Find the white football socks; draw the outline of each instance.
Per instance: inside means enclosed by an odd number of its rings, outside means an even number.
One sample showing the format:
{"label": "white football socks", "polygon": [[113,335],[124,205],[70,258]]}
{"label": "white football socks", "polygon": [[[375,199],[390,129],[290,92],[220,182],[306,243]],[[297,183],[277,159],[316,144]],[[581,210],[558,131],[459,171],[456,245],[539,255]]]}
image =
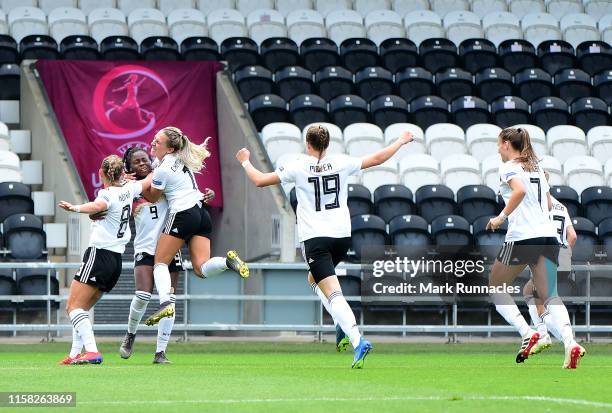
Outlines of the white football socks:
{"label": "white football socks", "polygon": [[321,301],[321,302],[326,310],[332,317],[335,327],[338,323],[333,316],[329,302],[327,298],[321,290],[316,283],[313,282],[311,285],[312,290],[317,294]]}
{"label": "white football socks", "polygon": [[[167,346],[170,338],[174,323],[175,319],[175,314],[171,317],[167,317],[163,318],[159,321],[158,328],[157,343],[156,352],[166,351]],[[171,302],[174,304],[176,300],[175,294],[171,294],[170,297]]]}
{"label": "white football socks", "polygon": [[169,269],[167,264],[159,263],[154,265],[154,272],[153,270],[155,286],[157,290],[159,296],[159,300],[160,304],[168,303],[170,301],[171,287],[171,282]]}
{"label": "white football socks", "polygon": [[526,302],[528,306],[529,313],[533,324],[536,328],[541,337],[544,337],[548,332],[547,326],[542,318],[538,313],[537,307],[535,303],[535,300],[533,296],[526,297]]}
{"label": "white football socks", "polygon": [[331,309],[331,313],[335,321],[337,322],[348,337],[353,347],[356,348],[359,344],[361,336],[356,321],[355,317],[349,305],[343,295],[339,290],[330,295],[328,299],[329,303],[329,308]]}
{"label": "white football socks", "polygon": [[228,269],[227,264],[227,259],[224,257],[213,257],[201,265],[200,270],[201,274],[206,278],[218,275]]}
{"label": "white football socks", "polygon": [[495,307],[498,313],[511,325],[516,329],[523,339],[530,336],[533,330],[530,327],[515,304],[496,304]]}
{"label": "white football socks", "polygon": [[74,330],[76,331],[82,342],[87,352],[98,352],[94,336],[92,325],[90,321],[88,313],[82,309],[73,309],[69,314]]}
{"label": "white football socks", "polygon": [[76,330],[76,329],[73,328],[72,335],[73,338],[72,345],[70,352],[69,357],[74,358],[80,354],[82,350],[83,346],[83,343],[81,339]]}
{"label": "white football socks", "polygon": [[144,291],[136,291],[131,303],[127,329],[129,333],[134,334],[137,332],[138,326],[143,316],[146,311],[148,303],[151,297],[151,293]]}
{"label": "white football socks", "polygon": [[551,323],[560,336],[566,348],[574,343],[573,329],[572,329],[569,315],[565,306],[560,298],[558,296],[548,299],[545,305],[546,310],[550,313],[551,319]]}

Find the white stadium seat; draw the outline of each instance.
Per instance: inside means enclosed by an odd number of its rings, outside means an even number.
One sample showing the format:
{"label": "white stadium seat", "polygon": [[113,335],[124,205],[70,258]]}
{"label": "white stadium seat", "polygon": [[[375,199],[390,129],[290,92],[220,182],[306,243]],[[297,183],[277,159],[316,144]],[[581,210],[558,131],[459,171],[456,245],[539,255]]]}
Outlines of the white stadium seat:
{"label": "white stadium seat", "polygon": [[68,36],[77,34],[82,35],[89,35],[89,28],[86,21],[86,16],[80,9],[65,7],[55,8],[49,15],[48,19],[51,36],[60,44],[63,39]]}
{"label": "white stadium seat", "polygon": [[609,0],[583,0],[585,13],[589,14],[595,18],[599,18],[601,16],[608,14],[612,14],[612,2]]}
{"label": "white stadium seat", "polygon": [[22,182],[23,178],[22,177],[21,171],[12,169],[4,168],[0,163],[0,183],[5,182]]}
{"label": "white stadium seat", "polygon": [[390,38],[405,38],[405,31],[402,18],[398,13],[388,10],[375,10],[368,14],[365,19],[365,24],[368,38],[378,45],[383,41]]}
{"label": "white stadium seat", "polygon": [[496,12],[487,14],[483,17],[482,21],[485,37],[497,46],[505,40],[512,39],[522,39],[523,37],[522,31],[520,27],[520,20],[514,14],[507,12]]}
{"label": "white stadium seat", "polygon": [[470,154],[477,159],[481,161],[492,154],[496,153],[499,134],[501,132],[501,128],[496,125],[490,124],[476,124],[469,127],[466,131],[466,143]]}
{"label": "white stadium seat", "polygon": [[575,156],[566,160],[564,164],[564,172],[566,184],[574,189],[580,195],[584,189],[593,186],[602,186],[604,182],[602,167],[601,163],[596,158],[588,156]]}
{"label": "white stadium seat", "polygon": [[558,19],[560,19],[564,16],[568,14],[577,13],[583,13],[583,6],[581,0],[546,0],[546,4],[547,12],[553,15]]}
{"label": "white stadium seat", "polygon": [[0,8],[0,34],[1,34],[5,35],[9,33],[8,25],[7,20],[6,14]]}
{"label": "white stadium seat", "polygon": [[462,187],[468,185],[480,185],[482,181],[479,161],[475,158],[466,154],[458,154],[449,156],[441,160],[440,165],[441,174],[443,183],[456,193]]}
{"label": "white stadium seat", "polygon": [[546,13],[531,13],[524,16],[521,23],[524,38],[533,44],[535,48],[542,42],[548,40],[559,40],[563,37],[559,28],[559,21],[554,15]]}
{"label": "white stadium seat", "polygon": [[509,11],[520,19],[521,19],[526,15],[532,13],[538,13],[545,12],[545,6],[542,0],[509,0]]}
{"label": "white stadium seat", "polygon": [[9,130],[6,124],[2,122],[0,122],[0,151],[10,151],[11,145],[11,141],[9,133]]}
{"label": "white stadium seat", "polygon": [[602,164],[606,162],[610,159],[612,159],[612,126],[597,126],[590,129],[587,134],[587,140],[590,155],[599,160]]}
{"label": "white stadium seat", "polygon": [[244,17],[241,13],[233,9],[218,9],[210,12],[207,17],[209,36],[219,45],[226,39],[232,37],[247,37],[247,28],[245,24]]}
{"label": "white stadium seat", "polygon": [[264,9],[274,9],[274,0],[236,0],[236,9],[240,12],[245,16],[246,16],[250,13],[255,10]]}
{"label": "white stadium seat", "polygon": [[100,44],[104,38],[115,35],[122,36],[128,35],[128,28],[125,15],[121,10],[114,8],[97,8],[89,13],[88,20],[91,36]]}
{"label": "white stadium seat", "polygon": [[507,2],[504,0],[472,0],[472,5],[471,10],[476,14],[482,19],[486,15],[491,13],[500,12],[507,12]]}
{"label": "white stadium seat", "polygon": [[235,0],[197,0],[197,8],[201,11],[206,15],[215,10],[224,9],[235,9]]}
{"label": "white stadium seat", "polygon": [[429,155],[425,154],[414,154],[403,157],[399,162],[399,169],[400,183],[406,186],[414,193],[422,186],[427,185],[436,185],[441,183],[439,168],[439,164],[437,160]]}
{"label": "white stadium seat", "polygon": [[51,11],[57,8],[64,7],[77,8],[77,0],[39,0],[38,7],[48,16],[51,12]]}
{"label": "white stadium seat", "polygon": [[588,153],[586,138],[585,134],[580,128],[569,125],[558,125],[549,129],[547,133],[547,141],[549,150],[549,154],[557,159],[562,163],[569,158],[573,156],[578,156],[587,155]]}
{"label": "white stadium seat", "polygon": [[291,11],[286,18],[286,24],[288,33],[288,37],[295,41],[298,46],[305,40],[312,37],[326,37],[327,33],[324,22],[323,16],[318,12],[314,10],[304,9]]}
{"label": "white stadium seat", "polygon": [[595,18],[587,14],[574,13],[576,14],[570,14],[563,17],[560,22],[561,30],[563,34],[563,39],[571,44],[575,48],[581,43],[585,41],[600,40],[600,35]]}
{"label": "white stadium seat", "polygon": [[142,8],[133,10],[128,16],[128,26],[130,30],[130,35],[139,45],[145,38],[153,36],[168,36],[168,30],[165,17],[162,12],[157,9]]}
{"label": "white stadium seat", "polygon": [[93,9],[102,8],[116,8],[117,4],[116,0],[78,0],[78,8],[82,10],[87,17]]}
{"label": "white stadium seat", "polygon": [[202,12],[196,9],[178,9],[171,12],[170,13],[167,18],[169,33],[172,38],[180,45],[182,41],[189,37],[202,36],[206,36],[208,33],[205,16]]}
{"label": "white stadium seat", "polygon": [[283,16],[278,11],[271,9],[258,9],[249,13],[247,17],[247,26],[249,31],[249,35],[256,43],[261,44],[265,39],[273,37],[286,37],[287,34]]}
{"label": "white stadium seat", "polygon": [[606,161],[604,168],[605,180],[605,184],[609,186],[612,186],[612,158],[611,158]]}
{"label": "white stadium seat", "polygon": [[2,150],[0,153],[0,167],[5,170],[9,170],[9,169],[17,171],[21,170],[20,165],[20,161],[18,156],[14,153],[10,151],[6,150]]}
{"label": "white stadium seat", "polygon": [[391,10],[391,4],[390,0],[354,0],[354,10],[361,14],[364,19],[368,14],[374,11],[381,10]]}
{"label": "white stadium seat", "polygon": [[311,126],[319,125],[326,128],[328,130],[330,137],[330,142],[326,153],[336,153],[334,154],[344,153],[344,143],[342,131],[339,127],[333,124],[324,122],[317,122],[305,126],[302,131],[302,142],[306,142],[306,134],[308,130]]}
{"label": "white stadium seat", "polygon": [[457,46],[464,40],[472,38],[483,38],[483,32],[479,16],[471,12],[462,10],[460,11],[454,11],[447,13],[443,20],[444,27],[446,31],[447,38],[454,42]]}
{"label": "white stadium seat", "polygon": [[429,0],[392,0],[392,10],[396,12],[401,16],[405,16],[407,13],[419,10],[429,10]]}
{"label": "white stadium seat", "polygon": [[379,127],[373,124],[365,123],[355,123],[346,127],[343,132],[346,153],[351,156],[360,157],[367,155],[369,155],[383,147],[383,132]]}
{"label": "white stadium seat", "polygon": [[285,153],[298,153],[302,151],[304,147],[301,137],[301,132],[298,127],[292,124],[283,122],[275,122],[267,125],[263,128],[261,134],[263,143],[267,151],[269,157],[272,163],[275,163],[280,156]]}
{"label": "white stadium seat", "polygon": [[298,10],[313,10],[313,0],[276,0],[276,10],[280,12],[285,18],[292,12]]}
{"label": "white stadium seat", "polygon": [[361,174],[361,183],[373,193],[378,187],[384,184],[399,184],[398,161],[392,158],[380,165],[363,170]]}
{"label": "white stadium seat", "polygon": [[33,7],[18,7],[13,9],[9,12],[8,21],[11,35],[18,44],[26,36],[35,34],[44,35],[48,34],[48,29],[46,16],[41,9]]}
{"label": "white stadium seat", "polygon": [[466,0],[430,0],[431,10],[438,14],[443,19],[449,12],[462,10],[469,11],[469,2]]}
{"label": "white stadium seat", "polygon": [[156,8],[156,0],[117,0],[118,7],[127,17],[134,10],[141,8]]}
{"label": "white stadium seat", "polygon": [[37,7],[38,5],[37,0],[0,0],[0,8],[8,15],[12,9],[19,7]]}
{"label": "white stadium seat", "polygon": [[409,123],[396,123],[390,125],[385,129],[384,134],[385,145],[389,145],[399,137],[401,133],[407,130],[411,132],[413,136],[413,141],[408,144],[402,146],[395,156],[399,160],[408,155],[417,154],[426,154],[426,149],[423,130],[417,125]]}
{"label": "white stadium seat", "polygon": [[540,157],[548,153],[548,148],[546,144],[546,135],[544,131],[539,127],[535,125],[527,124],[521,124],[519,125],[513,125],[514,128],[522,128],[526,129],[530,137],[530,140],[536,154]]}
{"label": "white stadium seat", "polygon": [[352,0],[315,0],[315,8],[318,12],[322,14],[325,19],[330,12],[340,10],[352,9]]}
{"label": "white stadium seat", "polygon": [[605,15],[599,20],[598,27],[601,34],[601,39],[607,43],[612,45],[612,14]]}
{"label": "white stadium seat", "polygon": [[180,9],[192,9],[196,6],[194,0],[158,0],[158,7],[162,13],[167,17],[172,11]]}
{"label": "white stadium seat", "polygon": [[438,38],[445,37],[445,33],[440,16],[438,16],[435,12],[427,10],[421,10],[407,13],[404,18],[404,24],[406,29],[407,37],[411,40],[418,46],[423,41],[429,38]]}
{"label": "white stadium seat", "polygon": [[484,159],[481,163],[481,168],[482,180],[483,184],[489,187],[497,193],[499,190],[500,185],[499,168],[501,166],[502,162],[501,158],[499,154],[493,154]]}
{"label": "white stadium seat", "polygon": [[425,142],[427,146],[429,154],[439,161],[450,155],[462,154],[466,153],[465,135],[463,130],[457,125],[449,123],[438,123],[427,128],[425,132]]}
{"label": "white stadium seat", "polygon": [[325,19],[326,23],[326,28],[329,36],[339,47],[343,41],[349,38],[363,38],[366,34],[365,29],[361,15],[357,12],[353,10],[337,10],[329,13]]}
{"label": "white stadium seat", "polygon": [[565,180],[562,169],[562,165],[560,161],[555,158],[547,155],[540,158],[540,165],[545,171],[549,173],[549,182],[550,186],[556,186],[564,184]]}

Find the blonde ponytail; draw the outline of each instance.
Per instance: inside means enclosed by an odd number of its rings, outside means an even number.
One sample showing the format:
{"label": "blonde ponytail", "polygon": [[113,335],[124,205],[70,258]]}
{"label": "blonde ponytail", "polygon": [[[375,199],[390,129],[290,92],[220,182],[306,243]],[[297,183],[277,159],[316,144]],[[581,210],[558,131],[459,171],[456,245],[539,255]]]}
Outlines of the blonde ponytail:
{"label": "blonde ponytail", "polygon": [[162,129],[162,132],[167,136],[167,146],[174,149],[177,157],[190,171],[198,173],[204,166],[204,162],[210,155],[207,145],[210,138],[209,136],[202,144],[195,144],[179,129],[175,127],[167,127]]}

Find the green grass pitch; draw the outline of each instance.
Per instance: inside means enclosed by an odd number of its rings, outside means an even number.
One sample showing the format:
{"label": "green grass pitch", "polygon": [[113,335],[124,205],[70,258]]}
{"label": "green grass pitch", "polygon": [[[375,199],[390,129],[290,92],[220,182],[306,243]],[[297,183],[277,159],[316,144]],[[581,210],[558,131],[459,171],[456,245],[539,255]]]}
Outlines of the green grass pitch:
{"label": "green grass pitch", "polygon": [[[151,365],[154,344],[136,342],[134,355],[127,361],[118,357],[118,342],[100,345],[106,361],[100,366],[60,366],[55,363],[66,354],[70,343],[24,345],[0,344],[0,391],[73,391],[77,393],[77,408],[53,409],[51,411],[88,412],[291,412],[380,412],[403,411],[432,412],[545,412],[612,412],[612,344],[587,344],[587,355],[577,370],[564,370],[560,367],[563,360],[562,346],[558,343],[544,354],[531,357],[523,366],[514,363],[516,344],[377,344],[367,359],[363,370],[351,370],[352,352],[338,354],[331,343],[317,344],[233,342],[170,343],[168,356],[174,363],[168,366]],[[41,409],[19,408],[12,411],[41,411]]]}

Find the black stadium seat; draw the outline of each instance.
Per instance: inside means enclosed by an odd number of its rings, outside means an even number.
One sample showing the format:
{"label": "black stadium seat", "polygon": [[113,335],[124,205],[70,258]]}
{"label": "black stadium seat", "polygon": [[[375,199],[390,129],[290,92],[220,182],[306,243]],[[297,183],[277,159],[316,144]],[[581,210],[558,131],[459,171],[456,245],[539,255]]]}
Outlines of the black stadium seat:
{"label": "black stadium seat", "polygon": [[433,95],[435,92],[435,86],[432,73],[420,67],[412,67],[410,68],[406,68],[396,74],[395,79],[399,94],[403,98],[408,102],[410,102],[414,99],[421,96]]}
{"label": "black stadium seat", "polygon": [[146,60],[173,61],[179,60],[180,56],[178,45],[175,40],[170,37],[158,36],[146,37],[141,43],[140,48],[141,56]]}
{"label": "black stadium seat", "polygon": [[475,83],[477,90],[477,95],[489,103],[503,96],[511,96],[513,93],[514,85],[512,81],[512,76],[509,72],[502,68],[497,67],[495,68],[487,68],[482,70],[475,75]]}
{"label": "black stadium seat", "polygon": [[302,129],[309,124],[317,122],[329,122],[329,115],[327,109],[327,103],[320,96],[312,94],[304,94],[293,98],[289,103],[289,110],[291,118],[291,122]]}
{"label": "black stadium seat", "polygon": [[538,47],[538,55],[541,67],[553,76],[560,70],[576,67],[577,61],[575,56],[574,49],[570,43],[560,40],[549,40],[541,43]]}
{"label": "black stadium seat", "polygon": [[468,39],[463,41],[459,46],[459,54],[464,68],[474,74],[486,68],[490,68],[498,66],[498,56],[496,47],[492,42],[486,39],[479,38],[477,39]]}
{"label": "black stadium seat", "polygon": [[345,68],[354,73],[366,67],[378,66],[379,62],[379,57],[376,45],[374,42],[366,38],[351,38],[342,42],[340,46],[340,55]]}
{"label": "black stadium seat", "polygon": [[425,247],[430,244],[431,241],[428,229],[428,223],[422,217],[415,215],[403,215],[394,217],[389,223],[389,233],[393,246],[420,246]]}
{"label": "black stadium seat", "polygon": [[3,221],[3,230],[6,248],[10,251],[9,256],[15,259],[41,259],[46,253],[46,241],[42,221],[36,216],[29,214],[14,214]]}
{"label": "black stadium seat", "polygon": [[299,57],[298,47],[293,40],[286,38],[273,37],[265,40],[261,43],[260,49],[260,53],[263,64],[273,72],[274,72],[287,66],[295,66],[299,64],[300,55]]}
{"label": "black stadium seat", "polygon": [[576,191],[572,188],[568,186],[552,186],[550,192],[550,194],[567,208],[570,218],[582,216],[581,211],[581,205],[579,200],[579,196]]}
{"label": "black stadium seat", "polygon": [[415,192],[415,199],[420,216],[424,218],[428,222],[430,222],[438,216],[447,215],[453,215],[455,212],[455,199],[453,191],[449,188],[443,185],[423,185]]}
{"label": "black stadium seat", "polygon": [[584,190],[581,195],[582,209],[586,218],[587,218],[597,226],[603,220],[612,216],[612,188],[607,186],[593,186],[595,187],[590,187]]}
{"label": "black stadium seat", "polygon": [[434,219],[431,223],[431,234],[435,244],[439,246],[469,246],[472,242],[472,236],[470,230],[470,225],[466,219],[457,215],[443,215]]}
{"label": "black stadium seat", "polygon": [[574,120],[576,126],[580,128],[586,133],[592,128],[598,126],[604,126],[612,124],[610,115],[606,103],[601,99],[594,97],[586,97],[575,100],[571,105],[571,110]]}
{"label": "black stadium seat", "polygon": [[572,224],[577,236],[577,240],[575,245],[572,249],[572,262],[578,263],[582,263],[593,260],[595,249],[599,242],[596,232],[596,227],[591,221],[586,218],[580,217],[574,217],[572,220]]}
{"label": "black stadium seat", "polygon": [[609,255],[612,251],[612,236],[612,216],[601,221],[598,226],[598,231],[599,237],[603,244],[608,247],[608,259],[610,259],[610,255]]}
{"label": "black stadium seat", "polygon": [[102,40],[100,44],[100,53],[105,60],[138,60],[140,56],[139,53],[139,46],[131,37],[125,36],[109,36]]}
{"label": "black stadium seat", "polygon": [[234,80],[243,99],[246,102],[255,97],[262,94],[269,94],[274,92],[275,88],[272,73],[267,69],[262,66],[246,66],[234,72]]}
{"label": "black stadium seat", "polygon": [[515,74],[515,82],[517,95],[523,99],[529,104],[535,100],[542,97],[554,95],[554,87],[552,81],[552,76],[547,72],[542,69],[536,68],[527,68]]}
{"label": "black stadium seat", "polygon": [[275,122],[287,122],[289,118],[286,101],[277,95],[270,94],[256,96],[248,101],[248,109],[255,125],[259,132],[267,124]]}
{"label": "black stadium seat", "polygon": [[555,97],[543,97],[534,101],[531,106],[532,118],[534,123],[546,132],[553,126],[562,125],[572,125],[571,116],[569,113],[567,103],[562,99]]}
{"label": "black stadium seat", "polygon": [[451,118],[447,102],[443,99],[437,96],[422,96],[415,99],[410,102],[410,109],[415,123],[425,131],[430,126],[437,123],[446,123],[450,122]]}
{"label": "black stadium seat", "polygon": [[52,37],[45,35],[29,35],[20,40],[19,47],[21,60],[30,59],[57,59],[60,57],[57,42]]}
{"label": "black stadium seat", "polygon": [[500,64],[513,75],[525,69],[539,66],[538,65],[538,58],[534,46],[526,40],[514,39],[501,42],[499,46],[499,52]]}
{"label": "black stadium seat", "polygon": [[597,74],[593,77],[593,82],[596,93],[596,95],[605,101],[608,105],[612,104],[612,70],[606,70],[608,71],[603,71]]}
{"label": "black stadium seat", "polygon": [[18,45],[14,39],[10,36],[4,34],[0,34],[0,65],[6,63],[18,63],[19,59]]}
{"label": "black stadium seat", "polygon": [[490,123],[490,114],[487,102],[480,98],[475,96],[462,96],[451,102],[451,111],[453,118],[453,122],[465,130],[472,125],[482,123]]}
{"label": "black stadium seat", "polygon": [[525,100],[515,96],[504,96],[497,99],[491,103],[491,111],[493,118],[493,123],[502,128],[509,127],[518,124],[530,124],[529,106]]}
{"label": "black stadium seat", "polygon": [[374,202],[376,215],[382,218],[385,222],[389,222],[395,217],[399,215],[408,215],[416,213],[416,208],[413,199],[413,194],[406,186],[397,184],[386,184],[378,187],[374,192]]}
{"label": "black stadium seat", "polygon": [[12,63],[7,63],[0,66],[0,100],[18,100],[20,97],[20,69],[19,65]]}
{"label": "black stadium seat", "polygon": [[[13,278],[11,269],[0,269],[0,295],[12,295],[17,294],[17,286],[16,282]],[[15,304],[8,300],[0,300],[0,310],[11,310],[15,308]]]}
{"label": "black stadium seat", "polygon": [[365,186],[358,184],[349,184],[347,191],[347,203],[351,217],[352,216],[365,214],[369,214],[373,212],[373,207],[371,194],[369,190]]}
{"label": "black stadium seat", "polygon": [[554,79],[555,86],[558,96],[569,104],[578,98],[592,96],[593,92],[589,74],[579,69],[563,69],[555,74]]}
{"label": "black stadium seat", "polygon": [[354,91],[353,74],[346,69],[340,66],[328,66],[315,73],[315,84],[319,95],[328,102],[338,96],[352,94]]}
{"label": "black stadium seat", "polygon": [[395,86],[393,80],[393,76],[391,72],[379,66],[372,66],[363,68],[355,73],[355,86],[358,94],[368,102],[377,97],[383,95],[392,95],[395,91]]}
{"label": "black stadium seat", "polygon": [[401,97],[392,95],[384,95],[376,98],[370,102],[370,111],[373,122],[383,130],[388,126],[395,123],[404,123],[409,122],[410,118],[408,107],[408,103]]}
{"label": "black stadium seat", "polygon": [[299,95],[314,93],[314,86],[312,74],[311,72],[304,68],[299,66],[286,66],[274,73],[277,93],[284,99],[288,101]]}
{"label": "black stadium seat", "polygon": [[369,122],[369,115],[367,103],[364,99],[356,95],[341,95],[329,101],[329,106],[330,118],[332,122],[342,129],[351,124],[358,123]]}
{"label": "black stadium seat", "polygon": [[461,216],[463,216],[468,222],[472,223],[478,218],[482,216],[488,216],[495,215],[497,211],[497,198],[495,192],[487,186],[483,185],[468,185],[461,188],[457,191],[457,205]]}
{"label": "black stadium seat", "polygon": [[97,60],[100,58],[99,53],[99,47],[96,41],[92,37],[83,35],[72,35],[64,38],[60,44],[60,53],[63,59],[70,60]]}
{"label": "black stadium seat", "polygon": [[28,185],[16,182],[2,182],[0,185],[0,222],[2,222],[11,215],[16,214],[25,213],[32,214],[34,210],[33,202],[31,198],[31,191]]}
{"label": "black stadium seat", "polygon": [[382,66],[391,72],[395,73],[408,67],[418,66],[419,58],[417,47],[411,40],[404,38],[390,38],[383,41],[380,45],[379,51]]}
{"label": "black stadium seat", "polygon": [[503,223],[501,227],[494,231],[488,230],[486,228],[490,219],[497,215],[497,214],[489,216],[482,216],[476,219],[472,224],[472,232],[475,244],[484,255],[491,258],[496,257],[501,247],[505,241],[505,235],[507,231],[508,224],[507,220]]}
{"label": "black stadium seat", "polygon": [[438,91],[438,95],[448,102],[452,102],[455,99],[461,96],[471,96],[474,92],[474,86],[471,73],[459,68],[448,68],[436,73],[435,81]]}
{"label": "black stadium seat", "polygon": [[422,41],[419,47],[419,52],[423,67],[433,73],[435,73],[446,68],[455,67],[459,67],[459,57],[457,53],[457,48],[453,42],[444,38],[432,38]]}
{"label": "black stadium seat", "polygon": [[612,47],[604,41],[587,41],[578,45],[576,49],[576,56],[577,56],[580,68],[592,76],[604,70],[608,70],[612,68]]}
{"label": "black stadium seat", "polygon": [[260,56],[259,56],[257,43],[249,37],[232,37],[226,39],[221,43],[220,52],[224,60],[228,60],[229,67],[232,72],[244,66],[251,66],[259,64]]}
{"label": "black stadium seat", "polygon": [[218,44],[212,38],[201,36],[195,36],[193,37],[189,37],[182,41],[180,48],[182,58],[187,61],[212,61],[221,60]]}
{"label": "black stadium seat", "polygon": [[[59,295],[59,283],[54,270],[51,270],[51,276],[49,282],[49,290],[48,290],[47,269],[16,269],[17,288],[20,295],[46,295],[49,291],[51,295]],[[26,300],[18,307],[22,310],[38,310],[46,308],[47,304],[47,300]],[[59,302],[51,300],[51,308],[55,309],[59,308]]]}
{"label": "black stadium seat", "polygon": [[370,247],[385,247],[387,235],[385,222],[379,217],[375,215],[364,214],[362,215],[356,215],[351,217],[351,229],[352,247],[355,253],[357,259],[361,259],[363,253],[362,249]]}
{"label": "black stadium seat", "polygon": [[341,60],[339,54],[337,45],[330,39],[326,38],[311,38],[304,40],[300,46],[300,52],[303,63],[306,68],[312,72],[316,72],[328,66],[336,66],[340,64]]}

